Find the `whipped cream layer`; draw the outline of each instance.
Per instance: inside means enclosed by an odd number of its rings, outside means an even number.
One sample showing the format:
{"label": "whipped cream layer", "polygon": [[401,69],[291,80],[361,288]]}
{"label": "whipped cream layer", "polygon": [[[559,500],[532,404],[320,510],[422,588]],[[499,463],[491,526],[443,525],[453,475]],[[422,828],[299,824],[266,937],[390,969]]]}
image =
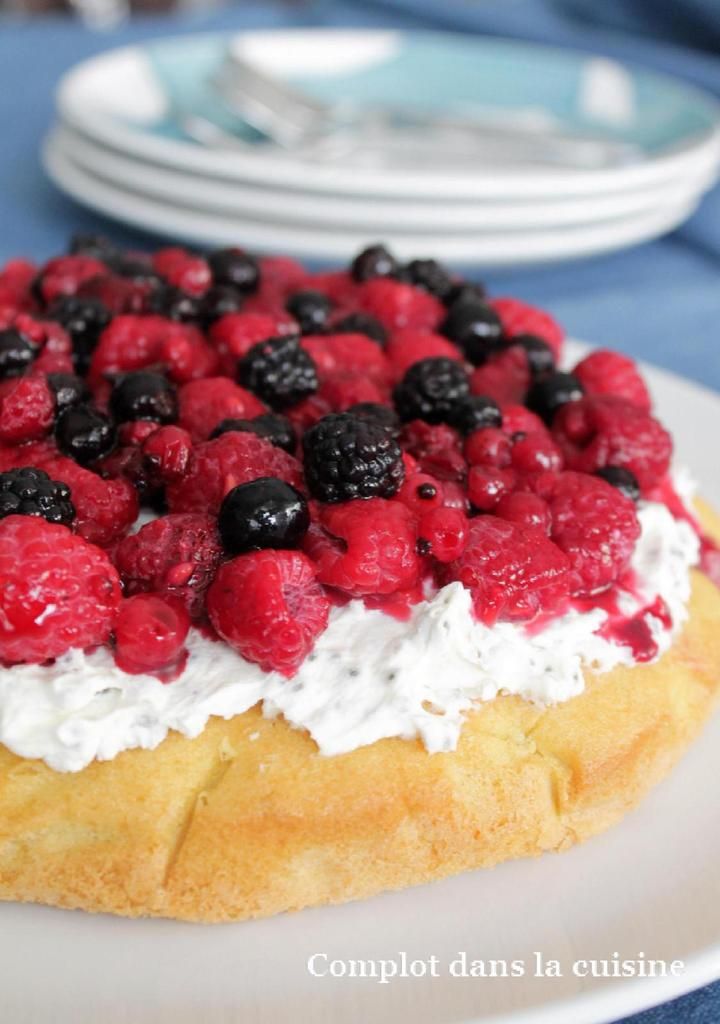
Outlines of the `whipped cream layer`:
{"label": "whipped cream layer", "polygon": [[[473,618],[470,592],[454,582],[416,606],[409,621],[401,622],[356,600],[332,611],[329,626],[293,679],[260,670],[226,646],[193,629],[188,640],[189,658],[181,677],[168,685],[149,675],[128,675],[117,667],[109,650],[71,651],[49,666],[23,665],[0,671],[0,742],[22,757],[42,759],[56,771],[79,771],[95,759],[108,761],[127,748],[155,748],[172,729],[192,738],[201,733],[211,715],[230,719],[262,701],[265,716],[283,715],[292,726],[307,730],[324,755],[342,754],[385,737],[421,738],[429,752],[452,751],[458,742],[464,715],[474,704],[507,692],[546,706],[580,695],[584,687],[583,668],[599,672],[634,663],[633,650],[597,634],[609,616],[602,608],[568,612],[538,630],[527,630],[522,624],[500,623],[489,628]],[[619,595],[621,612],[630,619],[662,597],[672,618],[672,629],[648,613],[645,618],[662,655],[687,616],[691,567],[698,561],[698,539],[689,524],[675,519],[664,505],[644,502],[637,508],[642,531],[632,561],[635,577],[633,592]]]}

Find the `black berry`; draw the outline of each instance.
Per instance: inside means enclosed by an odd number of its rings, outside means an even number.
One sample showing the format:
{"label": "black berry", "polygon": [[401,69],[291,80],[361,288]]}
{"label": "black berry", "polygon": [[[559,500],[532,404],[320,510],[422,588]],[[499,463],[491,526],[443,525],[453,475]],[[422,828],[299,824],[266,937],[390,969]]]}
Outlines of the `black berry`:
{"label": "black berry", "polygon": [[404,421],[419,419],[435,424],[449,421],[458,403],[469,395],[469,381],[463,366],[457,361],[443,357],[435,357],[421,360],[412,365],[394,391],[394,402],[400,418]]}
{"label": "black berry", "polygon": [[636,476],[629,470],[623,467],[611,465],[598,469],[595,474],[600,477],[619,490],[627,497],[636,502],[640,497],[640,487]]}
{"label": "black berry", "polygon": [[555,358],[552,348],[540,337],[528,334],[522,334],[512,337],[507,344],[512,346],[519,345],[525,350],[529,369],[533,377],[538,377],[555,370]]}
{"label": "black berry", "polygon": [[69,255],[79,255],[107,262],[118,256],[118,249],[105,237],[98,235],[79,233],[71,237],[68,249]]}
{"label": "black berry", "polygon": [[227,248],[210,253],[208,260],[215,284],[230,286],[245,294],[249,294],[256,291],[260,280],[260,272],[257,260],[239,248]]}
{"label": "black berry", "polygon": [[584,390],[579,380],[572,374],[560,371],[554,371],[537,380],[531,387],[527,395],[525,403],[529,409],[537,414],[547,423],[551,423],[557,409],[564,405],[582,398]]}
{"label": "black berry", "polygon": [[303,334],[314,334],[322,331],[326,325],[332,306],[330,299],[322,292],[311,290],[297,292],[291,296],[286,303],[286,309],[297,321]]}
{"label": "black berry", "polygon": [[397,442],[383,425],[368,419],[362,419],[348,412],[326,416],[307,431],[303,438],[306,480],[312,495],[320,501],[335,502],[376,497],[389,498],[396,494],[405,476],[401,450]]}
{"label": "black berry", "polygon": [[70,499],[70,489],[65,483],[54,481],[43,470],[32,467],[25,467],[0,473],[0,518],[15,514],[41,517],[52,523],[70,525],[75,517],[75,509]]}
{"label": "black berry", "polygon": [[110,399],[110,408],[115,419],[119,422],[138,420],[148,420],[164,424],[176,422],[178,414],[178,403],[176,389],[162,374],[141,370],[124,375],[114,386]]}
{"label": "black berry", "polygon": [[72,296],[63,296],[53,303],[47,314],[48,318],[61,324],[69,334],[72,341],[75,367],[81,374],[87,371],[93,351],[103,330],[107,327],[113,317],[110,311],[99,299]]}
{"label": "black berry", "polygon": [[358,333],[363,334],[383,347],[387,339],[387,333],[384,327],[374,316],[361,312],[351,313],[332,324],[332,332],[337,333]]}
{"label": "black berry", "polygon": [[56,409],[58,414],[72,406],[87,402],[90,398],[90,391],[83,379],[73,374],[63,373],[50,373],[47,378],[47,382],[55,397]]}
{"label": "black berry", "polygon": [[82,465],[86,465],[106,455],[114,448],[116,441],[116,431],[114,425],[103,415],[88,405],[71,406],[61,413],[56,422],[55,435],[58,447],[62,453],[73,458]]}
{"label": "black berry", "polygon": [[454,303],[440,327],[440,332],[460,347],[473,365],[480,365],[486,362],[488,358],[502,346],[503,338],[503,330],[499,316],[491,307],[479,302]]}
{"label": "black berry", "polygon": [[295,453],[297,445],[297,436],[291,421],[285,416],[274,413],[266,413],[252,419],[225,419],[218,424],[210,435],[211,439],[228,432],[236,431],[253,433],[268,440],[274,445],[286,451],[291,454]]}
{"label": "black berry", "polygon": [[486,298],[486,289],[480,282],[474,282],[461,281],[454,283],[444,299],[445,305],[449,308],[455,305],[484,303]]}
{"label": "black berry", "polygon": [[149,307],[152,312],[171,320],[182,323],[191,322],[200,318],[201,303],[199,299],[172,285],[162,284],[151,293],[149,301]]}
{"label": "black berry", "polygon": [[35,356],[35,347],[21,333],[12,328],[0,331],[0,379],[5,379],[22,375],[32,362]]}
{"label": "black berry", "polygon": [[199,318],[204,327],[209,327],[217,320],[226,315],[236,313],[241,310],[244,299],[240,291],[230,286],[224,285],[213,285],[205,294],[199,302]]}
{"label": "black berry", "polygon": [[394,409],[390,406],[374,402],[361,402],[349,407],[346,411],[359,418],[373,421],[381,425],[394,437],[398,437],[401,430],[400,420]]}
{"label": "black berry", "polygon": [[355,281],[362,282],[378,277],[391,277],[397,274],[399,267],[397,262],[385,246],[377,244],[367,248],[355,257],[351,265],[351,274]]}
{"label": "black berry", "polygon": [[319,386],[315,363],[307,352],[301,348],[296,337],[287,336],[267,340],[254,345],[238,363],[238,381],[253,392],[274,409],[286,409],[314,393]]}
{"label": "black berry", "polygon": [[292,486],[275,477],[264,477],[235,486],[224,498],[220,509],[218,523],[221,540],[227,553],[231,555],[266,548],[286,549],[299,547],[310,524],[310,516],[307,502],[303,495]]}
{"label": "black berry", "polygon": [[448,422],[465,436],[473,431],[490,427],[501,428],[503,420],[501,410],[495,401],[488,397],[476,395],[469,395],[457,403],[451,411]]}
{"label": "black berry", "polygon": [[434,259],[416,259],[407,264],[402,271],[402,278],[415,286],[422,288],[442,301],[450,294],[454,287],[451,275],[443,265]]}

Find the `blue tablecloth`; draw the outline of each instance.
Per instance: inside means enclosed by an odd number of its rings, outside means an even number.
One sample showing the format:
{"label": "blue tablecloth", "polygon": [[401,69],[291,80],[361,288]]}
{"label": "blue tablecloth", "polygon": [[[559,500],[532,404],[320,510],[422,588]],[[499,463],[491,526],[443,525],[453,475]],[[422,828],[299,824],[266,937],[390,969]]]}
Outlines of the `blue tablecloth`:
{"label": "blue tablecloth", "polygon": [[[52,122],[52,89],[60,74],[77,61],[110,46],[189,31],[299,25],[365,25],[442,28],[520,37],[595,50],[619,58],[629,58],[678,74],[720,95],[720,45],[720,4],[715,0],[687,0],[681,5],[645,0],[509,0],[366,0],[362,3],[313,0],[306,4],[249,3],[236,8],[138,21],[105,35],[94,34],[69,21],[47,20],[28,24],[0,20],[0,262],[18,253],[41,259],[61,250],[72,230],[112,232],[119,239],[139,247],[150,245],[150,238],[116,228],[65,199],[45,179],[38,160],[38,144]],[[620,253],[559,267],[487,274],[492,291],[513,293],[548,307],[574,335],[602,344],[614,345],[720,390],[720,189],[714,190],[691,221],[664,239]],[[720,1019],[720,983],[632,1019],[635,1024],[716,1024]]]}

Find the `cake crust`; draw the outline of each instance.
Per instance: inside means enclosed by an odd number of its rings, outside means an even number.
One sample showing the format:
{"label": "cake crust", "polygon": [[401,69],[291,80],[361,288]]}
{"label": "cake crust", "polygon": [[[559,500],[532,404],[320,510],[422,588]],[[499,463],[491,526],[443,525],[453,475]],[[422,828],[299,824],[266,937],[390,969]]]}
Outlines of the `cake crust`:
{"label": "cake crust", "polygon": [[[195,921],[230,921],[361,898],[524,856],[563,850],[611,826],[667,774],[692,741],[720,698],[720,591],[704,576],[694,572],[689,620],[670,651],[656,664],[623,668],[589,679],[583,695],[544,711],[516,697],[503,697],[479,706],[467,719],[456,752],[429,755],[419,741],[385,740],[338,757],[322,757],[312,740],[280,719],[268,720],[255,708],[228,721],[213,719],[195,741],[173,734],[154,751],[133,750],[74,774],[56,773],[41,762],[21,759],[0,745],[0,898],[133,916],[164,916]],[[703,507],[704,527],[720,539],[720,517]]]}

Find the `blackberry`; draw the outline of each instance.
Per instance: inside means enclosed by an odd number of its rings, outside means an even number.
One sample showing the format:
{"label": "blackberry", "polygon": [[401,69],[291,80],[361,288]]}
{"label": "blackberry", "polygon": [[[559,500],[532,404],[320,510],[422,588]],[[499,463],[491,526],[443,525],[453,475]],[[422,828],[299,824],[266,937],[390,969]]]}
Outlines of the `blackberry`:
{"label": "blackberry", "polygon": [[57,322],[68,332],[72,340],[75,369],[83,375],[88,369],[92,353],[98,342],[101,333],[111,322],[112,314],[105,304],[98,299],[73,296],[63,296],[53,303],[47,314],[48,318]]}
{"label": "blackberry", "polygon": [[474,282],[460,281],[453,284],[450,290],[444,298],[445,305],[449,308],[470,303],[471,304],[485,303],[487,294],[484,285],[479,282]]}
{"label": "blackberry", "polygon": [[362,402],[349,407],[346,411],[356,417],[378,423],[386,429],[391,436],[397,438],[401,430],[400,418],[392,407],[380,403],[370,402]]}
{"label": "blackberry", "polygon": [[5,379],[22,375],[35,359],[35,347],[20,332],[12,328],[8,328],[0,331],[0,379]]}
{"label": "blackberry", "polygon": [[239,248],[226,248],[211,253],[207,259],[216,285],[224,285],[232,287],[244,294],[250,294],[257,290],[260,279],[260,269],[256,259]]}
{"label": "blackberry", "polygon": [[89,389],[83,379],[73,374],[65,373],[52,373],[47,375],[47,382],[54,395],[57,415],[72,406],[87,402],[91,397]]}
{"label": "blackberry", "polygon": [[149,300],[150,311],[173,321],[183,323],[192,322],[200,318],[201,300],[172,285],[161,284],[151,292]]}
{"label": "blackberry", "polygon": [[491,307],[480,302],[464,302],[453,304],[440,328],[440,332],[460,347],[470,362],[477,366],[486,362],[490,355],[503,346],[503,331],[500,318]]}
{"label": "blackberry", "polygon": [[392,277],[396,275],[399,269],[398,263],[386,247],[380,244],[376,244],[367,248],[357,255],[351,265],[351,275],[356,282],[363,282],[378,277]]}
{"label": "blackberry", "polygon": [[115,419],[119,422],[138,420],[148,420],[163,424],[174,423],[178,418],[178,403],[176,389],[162,374],[146,371],[135,371],[125,375],[115,383],[110,398],[110,409]]}
{"label": "blackberry", "polygon": [[243,304],[243,297],[238,289],[226,285],[212,285],[199,302],[199,318],[204,327],[209,327],[217,320],[226,315],[239,312]]}
{"label": "blackberry", "polygon": [[237,431],[253,433],[268,440],[277,447],[282,449],[290,454],[294,454],[297,446],[297,436],[291,421],[285,416],[274,413],[266,413],[251,419],[224,419],[215,428],[210,435],[211,439],[232,431]]}
{"label": "blackberry", "polygon": [[361,312],[355,312],[347,315],[332,325],[332,333],[358,333],[363,334],[383,347],[387,340],[387,333],[384,327],[374,316]]}
{"label": "blackberry", "polygon": [[461,364],[454,360],[444,357],[431,357],[419,361],[411,366],[395,389],[393,397],[398,414],[403,421],[420,419],[432,424],[449,422],[458,403],[469,395],[469,383],[467,375]]}
{"label": "blackberry", "polygon": [[103,415],[88,405],[79,405],[66,408],[56,420],[55,435],[57,446],[62,453],[74,459],[81,465],[86,465],[108,454],[114,448],[117,437],[114,425]]}
{"label": "blackberry", "polygon": [[549,424],[560,407],[583,397],[584,389],[578,378],[568,372],[554,371],[535,381],[528,392],[525,402],[526,406]]}
{"label": "blackberry", "polygon": [[555,358],[552,348],[540,337],[529,334],[520,334],[510,338],[508,345],[519,345],[525,350],[529,369],[533,377],[539,377],[556,369]]}
{"label": "blackberry", "polygon": [[307,502],[304,496],[289,484],[276,477],[263,477],[236,486],[229,491],[223,499],[219,513],[218,526],[224,550],[232,556],[250,551],[270,548],[281,549],[296,548],[300,546],[310,524],[310,516]]}
{"label": "blackberry", "polygon": [[461,400],[454,406],[448,419],[449,424],[465,435],[489,427],[501,428],[503,420],[501,411],[497,403],[491,398],[478,395],[469,395]]}
{"label": "blackberry", "polygon": [[282,410],[295,404],[317,391],[318,381],[316,366],[310,355],[301,348],[297,337],[285,336],[260,342],[253,346],[238,363],[238,380],[240,384],[252,391],[274,409]]}
{"label": "blackberry", "polygon": [[296,293],[289,298],[285,308],[298,322],[302,334],[314,334],[323,330],[326,325],[332,306],[330,299],[322,292],[311,290],[304,290]]}
{"label": "blackberry", "polygon": [[404,479],[404,469],[401,447],[382,424],[347,413],[327,415],[305,433],[303,439],[306,478],[311,494],[320,501],[331,503],[375,497],[389,498],[396,494]]}
{"label": "blackberry", "polygon": [[24,515],[40,517],[51,523],[60,524],[69,526],[74,520],[76,513],[70,498],[70,489],[65,483],[52,480],[45,471],[32,467],[25,467],[0,473],[0,519],[10,515]]}
{"label": "blackberry", "polygon": [[129,256],[123,253],[119,252],[107,260],[108,264],[113,272],[117,276],[137,282],[144,282],[149,283],[160,289],[165,283],[162,277],[154,270],[150,261],[137,257]]}
{"label": "blackberry", "polygon": [[619,466],[608,465],[595,471],[595,475],[602,478],[615,487],[628,498],[635,502],[639,501],[640,495],[640,487],[637,478],[629,469]]}
{"label": "blackberry", "polygon": [[443,265],[434,259],[416,259],[406,265],[401,274],[402,279],[418,287],[422,288],[442,301],[450,294],[454,287],[451,275]]}

